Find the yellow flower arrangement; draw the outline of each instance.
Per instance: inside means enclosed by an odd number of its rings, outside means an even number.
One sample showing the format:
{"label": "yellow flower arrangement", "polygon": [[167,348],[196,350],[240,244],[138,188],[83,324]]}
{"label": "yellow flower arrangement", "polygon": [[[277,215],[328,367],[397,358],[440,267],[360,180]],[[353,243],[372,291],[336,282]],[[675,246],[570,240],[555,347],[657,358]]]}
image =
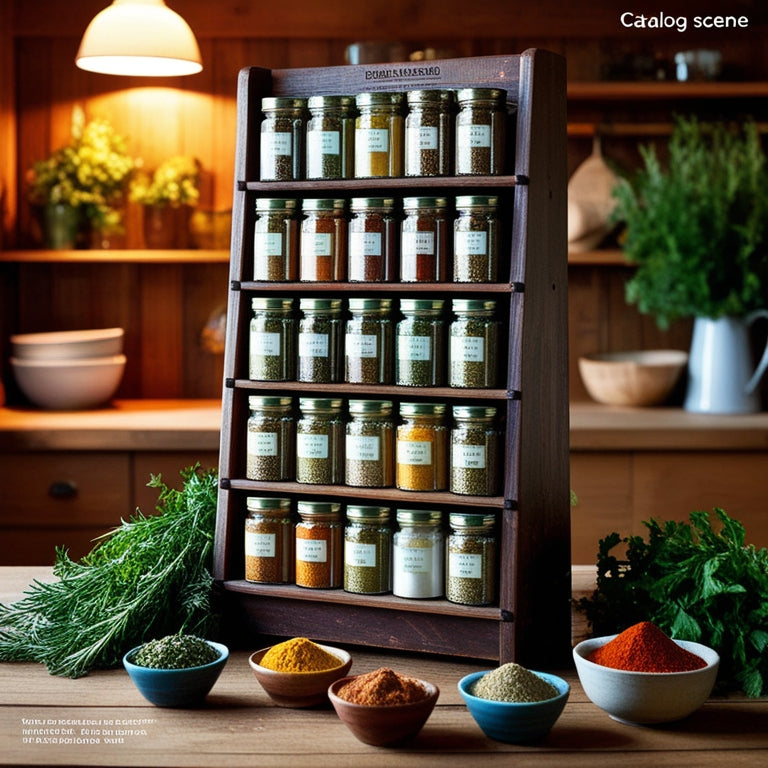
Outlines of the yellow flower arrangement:
{"label": "yellow flower arrangement", "polygon": [[165,160],[151,175],[147,173],[138,173],[131,182],[129,196],[132,201],[147,205],[168,205],[172,207],[188,206],[192,207],[196,205],[199,199],[200,162],[192,157],[178,155]]}

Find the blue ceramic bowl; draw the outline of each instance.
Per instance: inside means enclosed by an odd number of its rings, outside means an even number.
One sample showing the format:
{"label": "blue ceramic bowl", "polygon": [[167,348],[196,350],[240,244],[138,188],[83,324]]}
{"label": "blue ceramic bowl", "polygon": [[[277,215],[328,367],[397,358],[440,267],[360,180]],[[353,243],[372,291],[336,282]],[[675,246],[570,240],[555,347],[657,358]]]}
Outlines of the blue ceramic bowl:
{"label": "blue ceramic bowl", "polygon": [[159,707],[190,708],[201,704],[215,683],[224,667],[229,655],[227,646],[211,641],[206,642],[220,653],[219,658],[205,665],[180,669],[157,669],[135,665],[131,660],[142,646],[138,646],[124,654],[123,664],[130,677],[142,695],[151,703]]}
{"label": "blue ceramic bowl", "polygon": [[559,692],[557,696],[540,702],[504,702],[488,700],[475,696],[471,693],[474,683],[488,672],[488,670],[470,674],[461,679],[457,685],[470,713],[486,736],[501,742],[519,744],[537,741],[546,736],[562,712],[569,696],[570,686],[565,680],[554,675],[541,672],[534,673],[554,686]]}

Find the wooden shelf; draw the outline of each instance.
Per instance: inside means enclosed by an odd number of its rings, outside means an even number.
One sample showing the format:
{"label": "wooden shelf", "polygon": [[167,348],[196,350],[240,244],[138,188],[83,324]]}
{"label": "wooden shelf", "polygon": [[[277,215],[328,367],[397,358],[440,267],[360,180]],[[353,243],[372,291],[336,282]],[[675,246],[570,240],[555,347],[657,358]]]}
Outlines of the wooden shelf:
{"label": "wooden shelf", "polygon": [[648,81],[643,82],[609,81],[592,82],[582,81],[573,81],[567,85],[567,97],[569,101],[606,101],[643,100],[720,99],[761,98],[768,96],[768,82],[759,81],[737,82],[710,81],[700,82]]}
{"label": "wooden shelf", "polygon": [[135,249],[87,250],[31,250],[20,250],[0,251],[0,262],[23,263],[142,263],[150,264],[171,263],[227,263],[229,259],[229,250],[153,250]]}
{"label": "wooden shelf", "polygon": [[591,265],[612,266],[631,266],[620,249],[597,249],[580,252],[569,252],[568,257],[568,261],[569,265]]}

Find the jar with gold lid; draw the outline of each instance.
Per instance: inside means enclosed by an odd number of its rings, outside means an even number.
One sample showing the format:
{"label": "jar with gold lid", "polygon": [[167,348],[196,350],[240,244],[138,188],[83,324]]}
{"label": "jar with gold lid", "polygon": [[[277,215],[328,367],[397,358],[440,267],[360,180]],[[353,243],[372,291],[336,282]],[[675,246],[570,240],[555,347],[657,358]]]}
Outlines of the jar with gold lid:
{"label": "jar with gold lid", "polygon": [[297,504],[297,511],[300,519],[295,528],[296,540],[296,585],[308,588],[340,588],[343,583],[343,532],[344,526],[341,516],[341,505],[337,502],[299,500]]}
{"label": "jar with gold lid", "polygon": [[385,92],[365,92],[357,95],[356,102],[358,113],[355,132],[355,178],[398,177],[403,175],[403,144],[404,118],[403,114],[404,94]]}
{"label": "jar with gold lid", "polygon": [[295,539],[291,509],[291,500],[287,498],[259,497],[248,497],[246,501],[247,513],[245,524],[245,581],[271,583],[293,583],[295,576]]}
{"label": "jar with gold lid", "polygon": [[290,181],[299,180],[304,177],[304,147],[305,125],[307,113],[307,102],[305,98],[282,97],[264,97],[261,103],[263,117],[260,134],[260,179],[264,181]]}

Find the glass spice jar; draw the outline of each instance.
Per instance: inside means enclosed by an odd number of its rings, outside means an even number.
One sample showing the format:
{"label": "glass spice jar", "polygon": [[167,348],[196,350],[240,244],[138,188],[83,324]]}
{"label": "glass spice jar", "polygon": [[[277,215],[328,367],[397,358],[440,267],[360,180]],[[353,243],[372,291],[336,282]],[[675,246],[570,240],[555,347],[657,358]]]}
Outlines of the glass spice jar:
{"label": "glass spice jar", "polygon": [[496,386],[498,366],[497,357],[499,338],[499,322],[494,318],[496,302],[492,300],[470,299],[454,299],[451,304],[455,317],[449,328],[449,386],[460,388],[492,388]]}
{"label": "glass spice jar", "polygon": [[260,134],[260,180],[265,181],[290,181],[302,179],[304,174],[304,141],[307,106],[306,99],[289,97],[264,97],[261,103],[263,117]]}
{"label": "glass spice jar", "polygon": [[454,282],[496,282],[498,275],[499,241],[499,224],[497,216],[498,197],[494,196],[473,196],[457,196],[456,203],[457,217],[454,222],[453,275]]}
{"label": "glass spice jar", "polygon": [[268,583],[293,583],[295,579],[295,538],[293,521],[291,515],[291,502],[289,498],[251,497],[246,499],[247,513],[245,524],[245,581]]}
{"label": "glass spice jar", "polygon": [[321,383],[335,383],[343,380],[343,339],[341,313],[342,305],[341,299],[329,298],[300,298],[301,316],[298,323],[297,342],[297,380],[302,382]]}
{"label": "glass spice jar", "polygon": [[347,524],[345,530],[344,557],[344,591],[362,594],[381,594],[391,591],[392,532],[389,525],[390,511],[389,507],[348,505],[347,510]]}
{"label": "glass spice jar", "polygon": [[391,306],[391,299],[350,298],[348,304],[351,317],[346,321],[345,338],[345,381],[349,383],[362,384],[390,384],[393,378],[393,329],[390,316]]}
{"label": "glass spice jar", "polygon": [[308,501],[299,501],[296,506],[300,519],[295,528],[296,540],[296,586],[312,588],[341,588],[343,581],[343,523],[341,519],[341,505],[336,502]]}
{"label": "glass spice jar", "polygon": [[404,282],[441,282],[447,280],[448,266],[447,200],[443,197],[408,197],[403,200],[404,218],[401,229],[400,268],[400,280]]}
{"label": "glass spice jar", "polygon": [[450,492],[458,494],[485,496],[494,496],[498,491],[499,465],[500,461],[499,450],[500,435],[495,423],[497,412],[496,407],[476,406],[453,406],[454,425],[451,431],[450,452]]}
{"label": "glass spice jar", "polygon": [[402,490],[421,491],[433,491],[448,489],[448,429],[444,421],[446,405],[438,403],[401,403],[399,412],[402,422],[396,430],[395,459],[396,487]]}
{"label": "glass spice jar", "polygon": [[341,415],[342,400],[335,398],[299,398],[300,416],[296,425],[296,481],[300,483],[321,484],[337,484],[343,482],[344,472],[344,425]]}
{"label": "glass spice jar", "polygon": [[348,401],[348,410],[350,418],[346,425],[345,456],[345,485],[360,487],[391,487],[394,483],[394,426],[392,418],[393,402],[386,400],[353,400]]}
{"label": "glass spice jar", "polygon": [[403,176],[403,140],[404,124],[403,111],[404,95],[400,93],[376,92],[368,92],[357,94],[356,103],[358,112],[355,131],[355,177],[362,178]]}
{"label": "glass spice jar", "polygon": [[405,176],[445,176],[451,174],[453,157],[454,107],[455,103],[454,92],[449,90],[417,90],[407,92],[408,113],[405,120]]}
{"label": "glass spice jar", "polygon": [[456,97],[459,111],[456,118],[455,173],[459,175],[499,175],[504,173],[504,162],[506,111],[506,90],[494,88],[465,88],[458,91]]}
{"label": "glass spice jar", "polygon": [[253,297],[252,302],[253,316],[250,325],[249,350],[249,376],[250,380],[271,381],[285,381],[295,379],[295,320],[293,316],[293,300],[289,298],[267,297]]}
{"label": "glass spice jar", "polygon": [[393,198],[352,198],[350,202],[351,218],[348,225],[348,281],[353,282],[386,282],[394,280],[396,256],[399,237],[398,221],[395,216]]}
{"label": "glass spice jar", "polygon": [[395,515],[400,529],[394,533],[393,546],[392,591],[394,595],[405,598],[434,598],[442,596],[444,592],[444,537],[442,529],[442,512],[435,510],[417,510],[399,509]]}
{"label": "glass spice jar", "polygon": [[297,201],[292,199],[259,198],[255,201],[256,221],[254,227],[254,280],[271,282],[286,281],[295,281],[298,277],[299,222],[297,214]]}
{"label": "glass spice jar", "polygon": [[491,515],[454,513],[448,517],[451,530],[446,543],[446,579],[445,594],[448,601],[468,605],[488,605],[496,601],[496,574],[497,544],[494,531],[495,517]]}
{"label": "glass spice jar", "polygon": [[350,96],[313,96],[308,99],[309,119],[306,126],[306,179],[344,179],[353,178],[354,171],[355,99]]}
{"label": "glass spice jar", "polygon": [[400,309],[404,317],[396,326],[396,340],[395,383],[400,386],[427,387],[441,386],[444,382],[446,365],[445,342],[445,327],[443,317],[444,300],[440,299],[400,299]]}
{"label": "glass spice jar", "polygon": [[344,280],[347,257],[347,223],[344,199],[305,199],[302,204],[304,217],[301,228],[299,255],[300,261],[299,277],[301,281],[314,281],[321,282]]}
{"label": "glass spice jar", "polygon": [[246,479],[262,481],[284,481],[293,479],[295,470],[295,430],[292,409],[293,402],[291,397],[269,396],[250,396],[249,400],[250,416],[247,423],[246,454]]}

